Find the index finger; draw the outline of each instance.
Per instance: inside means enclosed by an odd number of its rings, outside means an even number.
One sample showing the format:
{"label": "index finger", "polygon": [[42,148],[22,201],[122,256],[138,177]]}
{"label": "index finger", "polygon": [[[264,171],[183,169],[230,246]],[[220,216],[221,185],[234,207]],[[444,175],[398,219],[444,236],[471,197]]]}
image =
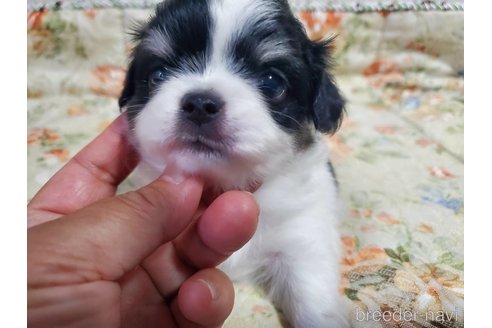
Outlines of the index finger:
{"label": "index finger", "polygon": [[100,135],[77,154],[59,171],[51,178],[35,196],[29,204],[27,209],[34,215],[29,215],[28,226],[38,224],[72,212],[88,205],[98,200],[114,195],[118,186],[136,166],[139,159],[127,140],[128,125],[126,114],[122,114],[105,129]]}

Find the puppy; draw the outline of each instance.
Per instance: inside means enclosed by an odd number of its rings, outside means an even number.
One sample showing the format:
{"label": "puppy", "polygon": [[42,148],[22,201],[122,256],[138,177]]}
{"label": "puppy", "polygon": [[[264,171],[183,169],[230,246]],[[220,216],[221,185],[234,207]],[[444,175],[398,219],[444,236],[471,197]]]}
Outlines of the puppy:
{"label": "puppy", "polygon": [[339,275],[339,248],[337,188],[322,133],[332,133],[339,127],[345,103],[327,71],[329,42],[310,42],[300,22],[295,19],[286,0],[166,0],[157,7],[155,16],[135,34],[136,42],[119,105],[128,115],[131,128],[131,140],[141,156],[140,175],[144,177],[142,183],[150,182],[171,165],[184,173],[202,176],[208,187],[219,192],[234,189],[253,191],[261,209],[258,229],[251,241],[222,265],[222,269],[234,280],[247,280],[265,288],[272,300],[283,312],[294,327],[347,327],[338,293]]}

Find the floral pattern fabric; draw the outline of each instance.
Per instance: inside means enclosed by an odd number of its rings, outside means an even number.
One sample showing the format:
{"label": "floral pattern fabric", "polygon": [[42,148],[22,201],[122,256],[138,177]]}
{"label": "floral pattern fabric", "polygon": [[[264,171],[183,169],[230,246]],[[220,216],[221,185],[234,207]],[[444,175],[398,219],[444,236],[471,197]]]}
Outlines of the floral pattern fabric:
{"label": "floral pattern fabric", "polygon": [[[297,14],[313,40],[335,35],[333,53],[337,81],[347,100],[347,114],[339,133],[325,138],[330,147],[345,209],[341,241],[344,246],[340,292],[351,308],[352,327],[462,327],[464,319],[463,192],[463,15],[461,11],[437,12],[376,12],[360,14],[347,12],[298,10]],[[118,114],[117,98],[121,90],[131,45],[127,32],[136,21],[146,20],[151,13],[149,9],[106,9],[31,11],[27,17],[28,49],[28,195],[29,199],[70,158],[109,124]],[[282,317],[261,291],[247,284],[236,284],[236,305],[225,327],[280,327],[284,325]]]}

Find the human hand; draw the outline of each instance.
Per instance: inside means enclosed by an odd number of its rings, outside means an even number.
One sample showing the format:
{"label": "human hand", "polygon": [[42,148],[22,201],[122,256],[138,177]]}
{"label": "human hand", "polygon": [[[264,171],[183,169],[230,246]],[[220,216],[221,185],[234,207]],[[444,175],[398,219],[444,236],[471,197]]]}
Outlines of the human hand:
{"label": "human hand", "polygon": [[226,275],[214,267],[247,242],[255,231],[259,210],[252,196],[247,193],[235,191],[222,194],[206,208],[200,206],[203,185],[199,179],[164,176],[137,191],[114,197],[117,186],[135,166],[137,160],[127,160],[135,157],[125,139],[127,126],[125,117],[121,116],[96,139],[79,153],[42,188],[28,205],[28,323],[30,327],[82,326],[93,327],[196,327],[221,325],[232,309],[234,296],[232,284]]}

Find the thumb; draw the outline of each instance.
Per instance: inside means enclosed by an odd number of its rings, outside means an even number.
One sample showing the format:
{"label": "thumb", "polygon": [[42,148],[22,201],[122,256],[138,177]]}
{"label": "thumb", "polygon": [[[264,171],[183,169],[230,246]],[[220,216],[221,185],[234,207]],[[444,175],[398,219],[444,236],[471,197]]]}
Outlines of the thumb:
{"label": "thumb", "polygon": [[52,285],[85,282],[97,280],[116,280],[132,269],[162,244],[174,239],[190,222],[199,205],[203,186],[196,178],[188,178],[182,181],[165,180],[161,178],[142,188],[119,196],[104,199],[69,215],[28,229],[28,280],[30,285],[41,287],[47,284]]}

